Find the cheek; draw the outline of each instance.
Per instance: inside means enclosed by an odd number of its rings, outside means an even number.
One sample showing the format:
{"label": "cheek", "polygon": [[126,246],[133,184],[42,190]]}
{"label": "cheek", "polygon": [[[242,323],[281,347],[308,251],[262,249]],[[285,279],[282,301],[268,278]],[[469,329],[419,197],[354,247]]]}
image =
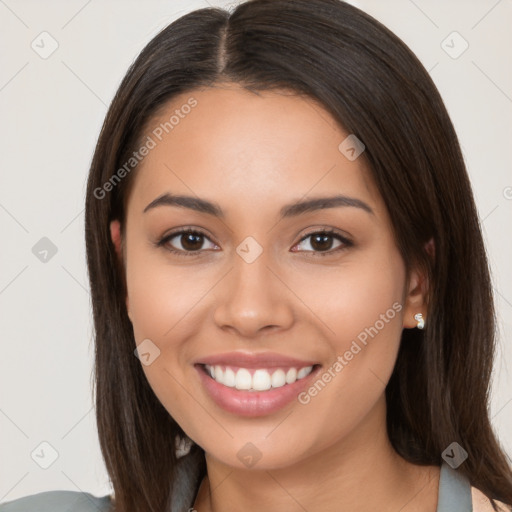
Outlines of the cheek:
{"label": "cheek", "polygon": [[188,414],[182,414],[190,409],[189,361],[192,356],[193,345],[190,341],[200,337],[201,321],[206,315],[204,309],[211,286],[211,272],[209,277],[193,266],[168,265],[162,257],[156,258],[153,253],[142,247],[131,246],[127,258],[127,287],[131,317],[136,345],[144,346],[144,353],[149,353],[149,364],[144,364],[141,356],[142,368],[151,387],[164,406],[180,424],[187,424]]}
{"label": "cheek", "polygon": [[336,353],[342,353],[350,348],[351,340],[359,339],[364,343],[370,329],[374,338],[378,336],[386,343],[398,344],[402,327],[402,307],[404,296],[405,269],[401,257],[393,246],[384,246],[378,250],[366,251],[352,255],[337,266],[321,267],[287,276],[288,282],[294,281],[294,291],[313,314],[317,325],[323,325],[322,329]]}
{"label": "cheek", "polygon": [[[308,305],[321,321],[323,334],[329,345],[328,360],[324,361],[325,373],[323,382],[328,381],[330,390],[324,395],[326,400],[335,400],[335,395],[346,401],[350,410],[363,409],[370,404],[361,401],[361,393],[368,389],[370,401],[377,398],[392,373],[399,347],[403,327],[402,318],[405,269],[398,253],[391,249],[364,254],[321,276],[318,272],[316,276],[309,275],[301,281],[300,292],[303,297],[306,290],[315,290],[314,294],[309,293],[310,300]],[[324,389],[322,382],[311,392],[312,396]],[[358,395],[359,399],[352,403],[350,398]],[[305,396],[304,401],[308,400],[310,396]]]}
{"label": "cheek", "polygon": [[388,267],[385,272],[374,268],[368,268],[358,273],[352,272],[343,278],[332,294],[332,300],[325,304],[326,321],[331,327],[340,343],[336,344],[338,349],[343,349],[347,341],[357,339],[364,343],[366,334],[371,331],[373,337],[384,338],[388,344],[401,332],[402,287],[397,284],[398,279],[395,272]]}
{"label": "cheek", "polygon": [[381,251],[378,257],[362,258],[345,268],[341,268],[328,280],[317,280],[323,290],[317,289],[316,297],[322,296],[322,307],[319,316],[327,327],[324,331],[330,346],[330,356],[318,378],[299,400],[310,410],[310,414],[323,424],[323,429],[332,430],[332,435],[336,435],[336,425],[341,425],[348,432],[357,425],[376,403],[382,395],[393,370],[398,352],[402,330],[403,290],[405,271],[400,256],[392,251]]}
{"label": "cheek", "polygon": [[185,370],[189,356],[188,340],[193,337],[198,325],[195,321],[193,327],[187,319],[195,313],[194,305],[204,293],[203,286],[197,286],[197,290],[187,282],[191,279],[179,278],[179,273],[157,265],[146,265],[137,267],[133,264],[131,275],[128,279],[128,291],[135,342],[151,355],[149,364],[144,364],[144,357],[140,357],[142,368],[150,386],[161,403],[180,425],[187,425],[188,416],[187,412],[190,408],[190,392],[187,374]]}
{"label": "cheek", "polygon": [[135,247],[128,256],[127,277],[127,289],[134,332],[137,343],[146,338],[169,342],[186,334],[185,327],[190,328],[190,324],[187,319],[191,312],[195,314],[201,299],[208,291],[211,286],[206,276],[202,276],[193,266],[183,266],[167,264],[161,256],[157,258],[146,250]]}

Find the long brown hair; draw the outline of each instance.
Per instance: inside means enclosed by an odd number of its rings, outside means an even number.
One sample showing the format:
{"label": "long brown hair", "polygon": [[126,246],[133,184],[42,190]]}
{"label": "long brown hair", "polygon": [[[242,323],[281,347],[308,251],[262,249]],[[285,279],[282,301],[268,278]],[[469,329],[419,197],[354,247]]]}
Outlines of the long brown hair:
{"label": "long brown hair", "polygon": [[[138,359],[134,356],[135,340],[125,304],[126,288],[123,269],[110,238],[109,221],[118,218],[124,227],[126,193],[136,171],[118,172],[137,148],[154,114],[178,94],[222,82],[236,83],[251,91],[286,89],[318,100],[348,133],[354,133],[365,145],[364,157],[389,211],[399,249],[408,270],[413,263],[424,265],[430,280],[426,329],[404,329],[395,369],[386,388],[388,433],[395,450],[408,461],[421,465],[442,464],[442,452],[455,440],[470,454],[458,470],[488,497],[512,504],[512,470],[490,424],[488,405],[490,380],[495,351],[495,319],[489,270],[474,199],[456,133],[432,79],[413,53],[398,37],[369,15],[339,0],[252,0],[240,4],[231,12],[218,8],[197,9],[174,21],[148,43],[126,74],[110,106],[99,137],[88,177],[85,222],[86,246],[95,330],[95,399],[100,445],[114,491],[116,510],[162,512],[169,504],[178,464],[174,450],[174,436],[183,432],[151,390]],[[424,244],[432,238],[435,245],[435,258],[429,258]]]}

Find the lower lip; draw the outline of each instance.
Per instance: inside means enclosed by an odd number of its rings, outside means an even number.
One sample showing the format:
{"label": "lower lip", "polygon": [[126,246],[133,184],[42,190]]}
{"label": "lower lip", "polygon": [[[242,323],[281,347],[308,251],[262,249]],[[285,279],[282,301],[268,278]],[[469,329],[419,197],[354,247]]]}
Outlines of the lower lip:
{"label": "lower lip", "polygon": [[318,372],[320,366],[315,367],[311,373],[305,377],[294,382],[278,388],[272,388],[267,391],[252,391],[240,390],[222,385],[206,374],[203,365],[194,365],[206,390],[215,403],[220,407],[228,412],[242,416],[253,417],[262,416],[276,412],[283,408],[295,399],[302,390],[307,387],[312,379]]}

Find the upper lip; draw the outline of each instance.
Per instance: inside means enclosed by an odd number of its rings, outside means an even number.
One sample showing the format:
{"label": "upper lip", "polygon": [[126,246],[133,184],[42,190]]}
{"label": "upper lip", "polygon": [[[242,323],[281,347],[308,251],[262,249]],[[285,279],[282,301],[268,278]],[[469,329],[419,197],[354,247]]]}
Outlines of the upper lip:
{"label": "upper lip", "polygon": [[194,364],[206,364],[210,366],[219,365],[234,366],[246,368],[285,367],[290,367],[301,368],[318,364],[317,362],[308,360],[302,360],[273,352],[248,353],[244,352],[231,352],[227,353],[222,353],[203,357],[196,360]]}

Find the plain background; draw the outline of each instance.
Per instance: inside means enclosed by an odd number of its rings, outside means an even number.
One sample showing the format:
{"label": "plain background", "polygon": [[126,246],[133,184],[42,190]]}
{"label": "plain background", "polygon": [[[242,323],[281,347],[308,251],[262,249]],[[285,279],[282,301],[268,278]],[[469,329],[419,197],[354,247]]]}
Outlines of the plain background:
{"label": "plain background", "polygon": [[[86,267],[83,224],[85,182],[94,147],[107,107],[128,67],[148,41],[173,20],[189,11],[204,7],[234,5],[220,0],[198,1],[108,1],[88,0],[44,1],[0,0],[1,59],[0,64],[0,155],[1,159],[0,220],[2,235],[0,275],[1,340],[0,387],[0,502],[51,489],[80,490],[103,496],[111,491],[99,448],[91,391],[93,354],[91,309]],[[508,0],[449,1],[443,0],[361,0],[354,3],[393,30],[417,54],[439,88],[458,133],[474,189],[492,267],[499,325],[499,347],[490,406],[493,425],[508,454],[512,454],[512,351],[511,338],[512,286],[511,271],[512,179],[509,156],[512,138],[512,30],[512,3]],[[57,50],[44,60],[30,46],[44,30],[59,44]],[[42,263],[31,249],[46,236],[58,251]],[[48,442],[59,455],[47,470],[36,463],[30,454],[53,453],[41,443]]]}

